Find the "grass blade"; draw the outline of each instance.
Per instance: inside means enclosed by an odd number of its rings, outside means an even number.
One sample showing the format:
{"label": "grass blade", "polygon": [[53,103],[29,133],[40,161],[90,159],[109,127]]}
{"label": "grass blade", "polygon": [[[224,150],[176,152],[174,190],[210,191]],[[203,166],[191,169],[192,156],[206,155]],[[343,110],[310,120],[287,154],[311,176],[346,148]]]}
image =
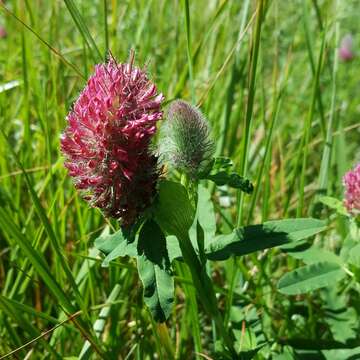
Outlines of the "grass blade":
{"label": "grass blade", "polygon": [[103,58],[84,20],[74,1],[72,0],[64,0],[65,3],[74,21],[84,40],[88,46],[90,50],[91,57],[92,57],[94,62],[97,63],[102,62]]}
{"label": "grass blade", "polygon": [[[111,303],[116,300],[120,292],[120,285],[116,284],[112,290],[109,296],[106,301],[105,305],[109,305],[103,307],[100,312],[98,318],[95,322],[93,328],[97,337],[99,338],[104,330],[105,325],[111,309]],[[78,357],[79,360],[89,359],[92,351],[90,342],[86,341]]]}
{"label": "grass blade", "polygon": [[185,23],[185,27],[187,44],[187,55],[189,72],[189,76],[191,92],[192,103],[196,105],[196,95],[194,82],[193,69],[193,62],[191,52],[191,32],[190,19],[189,0],[184,0]]}
{"label": "grass blade", "polygon": [[60,52],[53,47],[28,25],[25,23],[6,7],[5,6],[1,1],[0,3],[1,8],[2,8],[6,13],[12,17],[23,26],[39,39],[44,45],[58,57],[59,57],[62,62],[66,65],[74,70],[78,75],[84,79],[83,75],[78,68],[67,60],[65,58]]}
{"label": "grass blade", "polygon": [[301,217],[303,213],[304,198],[305,184],[305,174],[306,170],[310,136],[315,109],[316,101],[316,95],[318,90],[320,75],[322,69],[323,57],[325,42],[325,34],[324,32],[318,59],[317,67],[313,85],[313,89],[312,100],[308,115],[306,121],[304,128],[303,139],[303,147],[300,148],[300,153],[302,157],[302,162],[300,179],[299,190],[299,197],[297,211],[297,217]]}

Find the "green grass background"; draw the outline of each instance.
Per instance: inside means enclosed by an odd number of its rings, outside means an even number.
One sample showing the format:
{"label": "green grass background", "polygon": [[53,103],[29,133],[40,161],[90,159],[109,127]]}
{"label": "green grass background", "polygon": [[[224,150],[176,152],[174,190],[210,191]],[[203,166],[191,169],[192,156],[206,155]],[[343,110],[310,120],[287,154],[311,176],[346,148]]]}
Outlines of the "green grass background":
{"label": "green grass background", "polygon": [[[0,357],[34,339],[45,331],[49,332],[14,354],[13,358],[52,359],[79,356],[86,339],[94,345],[81,358],[86,358],[94,351],[94,358],[125,359],[168,359],[173,353],[180,359],[202,358],[194,352],[210,354],[216,341],[211,324],[196,304],[194,290],[189,284],[189,274],[177,274],[176,308],[166,327],[154,324],[142,301],[142,291],[134,262],[126,259],[116,261],[107,269],[102,268],[99,254],[92,248],[94,239],[106,228],[117,228],[116,223],[106,221],[98,210],[89,208],[76,192],[62,164],[63,160],[59,150],[59,137],[66,124],[65,116],[93,70],[95,62],[104,61],[108,48],[119,62],[126,62],[131,48],[136,50],[136,65],[145,66],[168,102],[178,97],[199,104],[211,123],[219,154],[231,157],[240,173],[245,174],[254,182],[256,190],[252,196],[240,196],[226,188],[214,191],[219,230],[226,232],[237,223],[244,224],[291,216],[313,216],[326,218],[329,214],[317,204],[317,195],[325,193],[342,198],[342,175],[359,160],[359,64],[359,57],[347,63],[337,61],[337,47],[343,35],[352,32],[356,49],[358,42],[360,3],[356,0],[275,0],[263,2],[263,16],[259,16],[259,1],[204,0],[194,1],[156,0],[75,0],[71,1],[13,0],[0,4],[0,24],[9,34],[0,43]],[[275,250],[213,265],[214,287],[219,293],[219,305],[227,316],[250,316],[261,328],[261,336],[275,343],[256,356],[260,359],[287,353],[280,340],[301,335],[310,341],[332,338],[331,330],[325,323],[321,296],[317,293],[298,298],[288,298],[276,292],[276,282],[282,274],[296,267],[299,263]],[[319,242],[324,248],[337,252],[346,233],[346,222],[339,219]],[[254,347],[260,335],[254,330],[245,329],[239,346],[246,350]],[[345,289],[340,300],[343,307],[359,305],[359,293]],[[92,329],[101,309],[107,318],[100,341]],[[230,207],[221,206],[223,198],[232,203]],[[112,307],[104,306],[111,293]],[[66,314],[74,316],[66,321]]]}

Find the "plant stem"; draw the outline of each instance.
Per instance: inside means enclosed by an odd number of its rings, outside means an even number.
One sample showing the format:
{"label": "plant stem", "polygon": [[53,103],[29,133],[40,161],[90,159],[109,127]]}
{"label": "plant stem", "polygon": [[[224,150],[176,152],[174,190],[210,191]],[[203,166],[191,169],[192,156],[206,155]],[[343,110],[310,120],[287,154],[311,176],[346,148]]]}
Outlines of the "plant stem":
{"label": "plant stem", "polygon": [[[264,1],[262,0],[258,0],[257,15],[255,30],[255,38],[254,43],[252,47],[251,58],[250,72],[249,85],[249,92],[246,110],[245,119],[245,125],[243,141],[242,148],[242,155],[240,171],[240,176],[246,177],[247,173],[248,157],[249,145],[254,101],[255,95],[255,91],[256,73],[259,51],[260,43],[260,39],[261,29],[263,17],[263,9]],[[242,221],[242,214],[244,197],[244,193],[240,191],[238,201],[237,222],[237,226],[240,226]]]}
{"label": "plant stem", "polygon": [[161,342],[163,345],[170,359],[174,359],[175,357],[171,341],[166,323],[161,323],[157,325],[157,327],[158,331]]}
{"label": "plant stem", "polygon": [[185,261],[190,269],[194,284],[197,290],[200,300],[209,316],[213,318],[215,322],[217,330],[222,337],[225,344],[234,357],[236,356],[236,352],[234,348],[232,337],[227,331],[223,323],[223,320],[218,308],[216,296],[212,286],[211,281],[199,260],[192,245],[188,234],[183,234],[179,240],[180,247]]}
{"label": "plant stem", "polygon": [[191,97],[193,105],[194,104],[196,104],[196,98],[194,82],[193,71],[193,64],[191,52],[191,38],[190,17],[189,2],[188,0],[184,0],[185,18],[186,33],[187,45],[187,56],[188,60],[189,76],[191,92]]}
{"label": "plant stem", "polygon": [[323,53],[325,41],[325,35],[323,35],[322,43],[321,45],[315,77],[313,87],[313,92],[311,105],[306,121],[304,129],[303,141],[303,148],[301,149],[302,159],[302,165],[301,172],[299,189],[300,189],[298,205],[297,212],[297,217],[301,217],[303,214],[304,197],[305,179],[305,175],[306,169],[309,144],[310,134],[315,110],[317,89],[318,89],[320,75],[322,67],[323,57]]}
{"label": "plant stem", "polygon": [[320,169],[318,191],[319,194],[326,194],[328,186],[328,169],[329,171],[331,153],[333,137],[333,126],[336,110],[335,112],[336,96],[336,86],[337,84],[336,77],[338,66],[338,50],[337,46],[339,42],[339,19],[335,25],[335,36],[334,59],[333,68],[332,85],[331,106],[329,119],[326,134],[326,138],[322,158]]}
{"label": "plant stem", "polygon": [[107,0],[103,0],[104,21],[104,26],[105,44],[105,50],[104,59],[106,62],[107,58],[109,49],[109,38],[108,27],[108,23],[107,19],[108,11]]}

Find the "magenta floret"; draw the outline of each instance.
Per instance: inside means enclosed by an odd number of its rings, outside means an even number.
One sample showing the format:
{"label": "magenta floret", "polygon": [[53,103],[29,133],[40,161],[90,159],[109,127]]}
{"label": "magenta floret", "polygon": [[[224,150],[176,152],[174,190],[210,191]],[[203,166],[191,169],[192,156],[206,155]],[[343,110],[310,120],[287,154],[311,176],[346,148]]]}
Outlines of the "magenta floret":
{"label": "magenta floret", "polygon": [[92,205],[103,210],[106,216],[121,219],[124,225],[131,225],[146,208],[150,205],[155,193],[159,170],[157,158],[149,148],[151,140],[156,131],[156,122],[162,117],[161,104],[164,98],[162,94],[158,94],[156,86],[148,78],[144,71],[134,66],[132,61],[128,64],[117,64],[113,58],[108,63],[96,65],[95,72],[89,79],[87,85],[81,93],[67,117],[68,125],[61,137],[61,149],[66,158],[65,165],[74,179],[75,185]]}
{"label": "magenta floret", "polygon": [[360,214],[360,163],[352,170],[347,172],[343,178],[343,182],[345,187],[345,198],[344,202],[346,207],[348,211],[354,215]]}

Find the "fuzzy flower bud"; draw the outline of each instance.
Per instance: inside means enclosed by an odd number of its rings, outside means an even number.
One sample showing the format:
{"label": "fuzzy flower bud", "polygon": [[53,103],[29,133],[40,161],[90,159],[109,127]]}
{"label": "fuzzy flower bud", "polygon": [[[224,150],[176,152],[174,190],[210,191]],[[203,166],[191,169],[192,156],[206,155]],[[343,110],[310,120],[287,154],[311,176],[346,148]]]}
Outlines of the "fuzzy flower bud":
{"label": "fuzzy flower bud", "polygon": [[341,60],[345,62],[350,61],[354,58],[353,43],[353,38],[351,34],[348,34],[344,36],[341,41],[339,51],[339,56]]}
{"label": "fuzzy flower bud", "polygon": [[128,226],[134,223],[140,214],[150,205],[155,193],[159,170],[156,156],[150,151],[149,144],[156,130],[156,122],[163,116],[160,107],[164,95],[157,93],[157,88],[148,78],[144,71],[133,65],[133,57],[129,64],[117,64],[113,57],[107,63],[96,65],[95,72],[91,77],[67,117],[68,124],[61,138],[61,149],[66,159],[65,165],[74,179],[75,185],[90,204],[103,210],[104,215],[122,220],[123,225]]}
{"label": "fuzzy flower bud", "polygon": [[344,203],[347,209],[351,214],[356,215],[360,214],[360,163],[352,170],[347,172],[343,178],[343,183],[345,187],[345,198]]}
{"label": "fuzzy flower bud", "polygon": [[173,167],[188,174],[192,177],[196,177],[199,172],[202,171],[211,159],[215,149],[214,143],[210,136],[210,128],[207,121],[199,109],[182,100],[175,100],[170,105],[167,112],[167,122],[165,126],[164,136],[161,147],[161,152]]}

